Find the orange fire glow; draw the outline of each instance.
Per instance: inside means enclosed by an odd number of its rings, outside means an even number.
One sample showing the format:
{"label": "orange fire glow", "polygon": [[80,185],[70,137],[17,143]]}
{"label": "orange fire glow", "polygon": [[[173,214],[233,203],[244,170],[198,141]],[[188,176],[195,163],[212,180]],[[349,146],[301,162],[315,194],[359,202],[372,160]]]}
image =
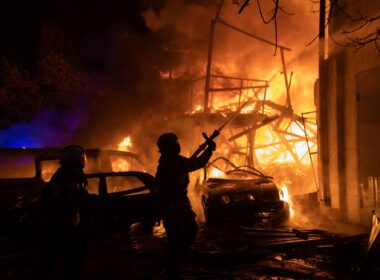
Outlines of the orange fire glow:
{"label": "orange fire glow", "polygon": [[196,107],[192,112],[192,114],[201,112],[202,110],[202,106],[201,105],[197,105]]}
{"label": "orange fire glow", "polygon": [[248,106],[247,106],[243,108],[242,107],[241,113],[244,114],[251,113],[254,109],[254,105],[250,105]]}
{"label": "orange fire glow", "polygon": [[210,173],[210,176],[214,178],[220,178],[224,177],[224,174],[220,169],[213,167]]}
{"label": "orange fire glow", "polygon": [[113,172],[119,172],[126,171],[130,170],[130,164],[127,160],[122,158],[118,158],[118,159],[112,161],[111,163]]}
{"label": "orange fire glow", "polygon": [[288,191],[288,188],[283,184],[280,190],[280,199],[283,201],[287,202],[289,206],[290,216],[291,219],[293,217],[295,212],[293,207],[293,203],[291,199],[291,197]]}
{"label": "orange fire glow", "polygon": [[118,150],[123,151],[130,151],[130,150],[132,147],[132,141],[130,136],[126,136],[118,145]]}
{"label": "orange fire glow", "polygon": [[[118,159],[114,159],[111,163],[113,172],[118,172],[127,171],[131,169],[131,163],[127,160],[123,158],[116,158]],[[127,136],[123,138],[123,139],[118,145],[118,150],[121,151],[130,151],[133,145],[132,146],[132,141],[130,136]]]}

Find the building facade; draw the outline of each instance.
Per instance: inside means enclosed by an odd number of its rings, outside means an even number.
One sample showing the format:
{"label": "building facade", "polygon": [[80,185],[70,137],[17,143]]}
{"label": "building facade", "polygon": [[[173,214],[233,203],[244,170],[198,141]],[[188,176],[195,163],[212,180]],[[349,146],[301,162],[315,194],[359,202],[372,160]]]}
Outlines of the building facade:
{"label": "building facade", "polygon": [[328,27],[329,36],[319,42],[326,45],[326,52],[320,60],[320,75],[319,82],[316,92],[316,103],[318,115],[319,135],[319,170],[320,198],[323,210],[344,220],[352,223],[366,225],[370,224],[371,210],[376,209],[380,210],[380,34],[380,0],[359,0],[355,1],[339,0],[337,10],[332,14]]}

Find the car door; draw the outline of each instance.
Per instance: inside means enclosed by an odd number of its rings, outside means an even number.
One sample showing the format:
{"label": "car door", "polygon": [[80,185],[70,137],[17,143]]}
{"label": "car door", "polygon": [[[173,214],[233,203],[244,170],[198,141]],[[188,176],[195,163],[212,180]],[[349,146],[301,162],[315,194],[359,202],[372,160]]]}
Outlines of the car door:
{"label": "car door", "polygon": [[87,217],[91,217],[93,223],[104,230],[123,229],[128,229],[132,223],[141,222],[151,222],[157,219],[158,213],[156,203],[154,198],[150,191],[150,187],[144,178],[150,174],[141,174],[134,172],[125,172],[121,173],[108,173],[87,175],[88,185],[87,189],[91,197],[88,204]]}

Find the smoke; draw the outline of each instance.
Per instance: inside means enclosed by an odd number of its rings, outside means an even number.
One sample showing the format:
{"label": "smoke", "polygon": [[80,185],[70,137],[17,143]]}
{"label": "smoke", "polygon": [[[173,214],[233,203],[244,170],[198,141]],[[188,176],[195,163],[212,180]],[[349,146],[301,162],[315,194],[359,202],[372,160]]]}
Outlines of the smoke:
{"label": "smoke", "polygon": [[[153,1],[151,6],[141,10],[140,16],[145,22],[146,31],[133,33],[133,28],[119,24],[109,25],[97,34],[87,34],[81,41],[82,52],[87,59],[96,61],[96,67],[91,71],[96,72],[97,82],[92,91],[92,98],[81,103],[81,107],[71,112],[61,113],[45,110],[30,124],[20,124],[2,133],[3,145],[27,145],[42,146],[61,145],[71,141],[88,147],[117,148],[118,143],[127,135],[131,135],[134,151],[140,156],[149,172],[153,173],[159,156],[155,143],[159,135],[167,131],[174,131],[180,138],[184,155],[190,155],[202,141],[201,132],[211,133],[216,126],[215,123],[200,123],[175,117],[192,109],[180,89],[186,83],[205,74],[208,47],[210,22],[215,15],[219,1],[169,0],[158,3]],[[218,23],[215,29],[212,72],[227,75],[270,80],[273,93],[269,98],[283,105],[286,95],[279,49],[232,30]],[[317,17],[311,13],[312,4],[307,1],[300,2],[293,0],[286,2],[284,9],[294,14],[288,15],[279,11],[278,26],[278,43],[292,49],[291,53],[285,51],[288,75],[293,71],[291,90],[292,103],[296,110],[313,110],[313,90],[316,77],[316,51],[314,47],[304,47],[317,33]],[[267,25],[263,24],[254,1],[239,15],[238,7],[225,0],[219,16],[226,22],[246,31],[271,41],[275,40],[273,23]],[[273,2],[268,2],[263,6],[264,16],[269,17]],[[194,95],[202,96],[204,81],[200,81]],[[28,139],[18,143],[16,139]]]}
{"label": "smoke", "polygon": [[[132,139],[138,152],[143,152],[147,161],[154,160],[156,151],[154,143],[159,134],[170,128],[164,126],[164,120],[191,109],[188,103],[182,101],[180,94],[181,84],[205,74],[210,20],[214,18],[219,1],[176,1],[172,0],[163,2],[159,5],[153,5],[140,12],[149,31],[138,35],[122,27],[110,28],[100,38],[107,41],[101,49],[105,52],[104,70],[101,74],[101,85],[96,103],[90,104],[89,121],[75,138],[91,147],[117,147],[117,143],[127,135],[132,135]],[[262,79],[272,79],[273,87],[280,90],[272,95],[275,102],[284,103],[285,91],[279,49],[274,57],[275,47],[265,44],[217,24],[214,38],[213,71],[218,71],[223,74]],[[311,112],[313,108],[313,86],[316,76],[315,48],[307,48],[307,51],[300,52],[316,33],[317,20],[311,12],[311,4],[307,2],[288,1],[285,8],[294,14],[289,16],[279,11],[278,30],[278,43],[293,49],[285,54],[289,66],[288,75],[294,71],[291,89],[293,105]],[[274,29],[273,24],[266,25],[262,23],[256,5],[251,4],[239,15],[237,6],[226,0],[221,10],[221,17],[227,22],[247,31],[274,42]],[[193,95],[202,95],[203,81]],[[267,16],[271,5],[262,7]],[[194,139],[194,127],[188,126],[187,130],[191,131]],[[186,146],[185,149],[190,149],[195,145]]]}
{"label": "smoke", "polygon": [[342,218],[338,213],[333,214],[331,211],[325,212],[319,207],[319,198],[317,192],[312,192],[308,194],[298,195],[294,195],[292,198],[293,206],[295,211],[295,215],[289,222],[289,226],[294,227],[301,227],[304,229],[311,229],[324,230],[328,232],[349,235],[362,234],[368,232],[368,227],[363,224],[354,224],[345,222]]}
{"label": "smoke", "polygon": [[161,10],[157,11],[150,9],[146,10],[143,14],[147,27],[151,29],[153,32],[157,32],[168,27],[173,28],[176,33],[185,36],[188,41],[196,42],[198,39],[203,41],[206,37],[207,39],[209,20],[213,15],[215,6],[209,3],[213,1],[208,1],[208,3],[198,4],[187,3],[181,0],[179,1],[166,1],[165,5]]}

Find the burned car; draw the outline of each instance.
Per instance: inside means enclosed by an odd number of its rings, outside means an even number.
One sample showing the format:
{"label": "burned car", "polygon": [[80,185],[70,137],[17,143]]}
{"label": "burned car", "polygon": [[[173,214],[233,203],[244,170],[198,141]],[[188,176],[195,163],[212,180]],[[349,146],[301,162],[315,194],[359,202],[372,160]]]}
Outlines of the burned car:
{"label": "burned car", "polygon": [[133,223],[141,222],[147,225],[153,225],[155,221],[160,221],[161,217],[154,190],[154,176],[144,172],[130,171],[128,172],[117,172],[103,173],[85,174],[88,181],[87,189],[90,194],[85,203],[82,213],[86,227],[90,229],[94,232],[102,232],[112,230],[128,230]]}
{"label": "burned car", "polygon": [[[242,167],[238,167],[228,160],[221,156],[208,164],[205,168],[205,174],[212,174],[204,182],[201,188],[201,200],[205,216],[206,224],[210,226],[223,225],[280,225],[286,222],[290,216],[289,207],[288,203],[280,199],[280,190],[273,181],[273,178],[265,175],[256,169],[248,166]],[[223,170],[221,164],[225,167]]]}
{"label": "burned car", "polygon": [[[0,218],[3,225],[2,230],[13,229],[28,223],[29,215],[35,209],[35,204],[40,197],[40,193],[43,186],[51,177],[59,166],[59,161],[58,156],[59,152],[59,148],[47,148],[43,149],[31,148],[0,148]],[[84,170],[85,174],[93,174],[101,172],[113,172],[133,170],[143,170],[142,165],[139,161],[137,155],[129,152],[112,150],[86,149],[87,164]]]}

